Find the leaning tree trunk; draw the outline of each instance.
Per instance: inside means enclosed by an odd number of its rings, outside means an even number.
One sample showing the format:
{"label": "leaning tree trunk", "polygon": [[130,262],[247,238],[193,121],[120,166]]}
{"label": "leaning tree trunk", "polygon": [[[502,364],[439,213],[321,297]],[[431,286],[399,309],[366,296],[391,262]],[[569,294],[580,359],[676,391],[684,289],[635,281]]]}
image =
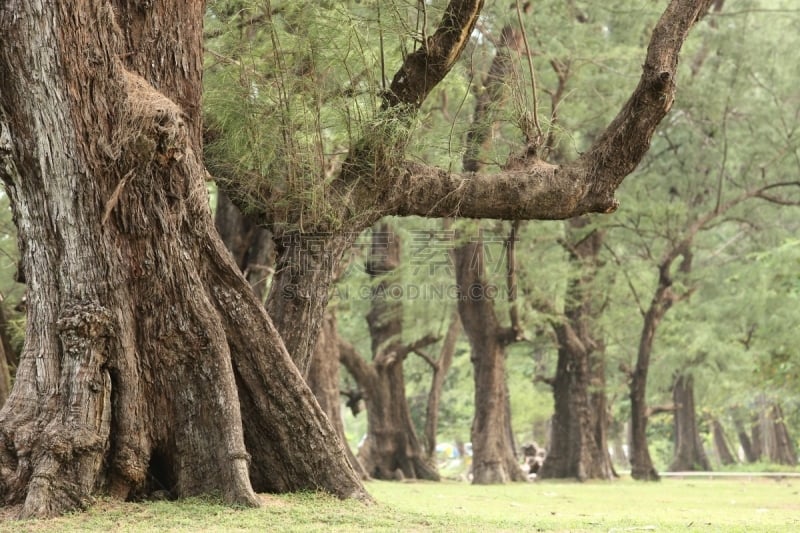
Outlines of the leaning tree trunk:
{"label": "leaning tree trunk", "polygon": [[745,456],[746,461],[749,463],[753,463],[759,460],[760,456],[753,444],[753,443],[741,419],[736,418],[735,423],[738,439]]}
{"label": "leaning tree trunk", "polygon": [[[544,463],[537,475],[542,478],[610,479],[616,477],[608,450],[607,434],[608,418],[606,410],[605,383],[605,364],[602,341],[597,340],[594,325],[596,318],[593,286],[604,235],[601,230],[593,230],[568,246],[572,262],[578,273],[571,282],[567,293],[565,315],[562,321],[554,322],[553,326],[558,342],[558,360],[555,378],[551,380],[555,405],[550,442]],[[590,223],[587,217],[569,221],[570,235]]]}
{"label": "leaning tree trunk", "polygon": [[456,279],[459,292],[458,305],[461,321],[471,346],[475,386],[475,412],[471,432],[473,452],[473,484],[491,484],[526,480],[514,454],[508,428],[510,426],[507,391],[505,379],[505,347],[511,336],[497,321],[491,294],[491,288],[485,279],[483,242],[472,241],[455,249]]}
{"label": "leaning tree trunk", "polygon": [[669,468],[670,471],[710,471],[711,467],[703,447],[697,427],[694,399],[693,375],[679,374],[675,379],[672,390],[673,394],[673,402],[675,406],[674,417],[674,438],[675,444],[673,460]]}
{"label": "leaning tree trunk", "polygon": [[342,256],[352,245],[358,232],[315,234],[292,232],[276,237],[277,265],[266,304],[266,308],[280,334],[291,357],[303,375],[307,375],[316,341],[321,327],[332,284],[338,271]]}
{"label": "leaning tree trunk", "polygon": [[327,311],[321,327],[307,377],[307,382],[323,411],[327,416],[344,446],[350,464],[362,479],[368,479],[368,474],[354,454],[347,443],[341,411],[341,398],[339,385],[340,377],[340,342],[336,318],[333,311]]}
{"label": "leaning tree trunk", "polygon": [[371,249],[366,271],[378,282],[373,287],[370,311],[366,318],[370,331],[373,359],[370,365],[347,343],[342,343],[342,361],[364,392],[368,419],[367,436],[359,452],[358,457],[368,474],[378,479],[418,479],[439,480],[438,472],[425,455],[413,424],[406,396],[403,362],[411,352],[435,341],[433,337],[427,336],[410,346],[402,343],[403,300],[390,295],[390,288],[396,279],[396,270],[400,263],[400,240],[388,224],[380,223],[373,228]]}
{"label": "leaning tree trunk", "polygon": [[177,496],[215,493],[232,503],[258,505],[247,469],[260,489],[324,489],[343,495],[364,494],[335,434],[289,359],[277,333],[213,229],[204,183],[207,175],[200,159],[200,106],[203,2],[155,3],[147,10],[126,3],[84,2],[73,4],[3,4],[0,11],[0,173],[12,202],[18,227],[23,270],[29,287],[27,331],[14,388],[0,415],[0,495],[6,504],[22,503],[21,516],[48,516],[85,505],[96,492],[124,499],[162,488]]}
{"label": "leaning tree trunk", "polygon": [[718,418],[711,419],[714,445],[718,456],[722,465],[729,465],[736,464],[737,460],[732,453],[728,444],[724,429]]}
{"label": "leaning tree trunk", "polygon": [[793,442],[788,432],[783,416],[782,410],[778,404],[773,403],[766,406],[761,417],[761,430],[764,453],[771,462],[781,464],[793,466],[797,465],[797,453]]}
{"label": "leaning tree trunk", "polygon": [[[629,375],[629,395],[631,406],[631,433],[630,450],[631,476],[638,480],[659,480],[660,478],[654,467],[650,456],[646,430],[649,416],[646,398],[647,377],[657,329],[668,310],[677,302],[689,296],[691,292],[679,294],[672,290],[673,281],[671,271],[673,263],[680,256],[684,257],[679,266],[680,273],[687,274],[691,271],[691,236],[668,250],[659,264],[659,273],[657,286],[650,304],[643,317],[643,323],[637,353],[636,365]],[[694,232],[698,231],[701,225],[695,225]]]}

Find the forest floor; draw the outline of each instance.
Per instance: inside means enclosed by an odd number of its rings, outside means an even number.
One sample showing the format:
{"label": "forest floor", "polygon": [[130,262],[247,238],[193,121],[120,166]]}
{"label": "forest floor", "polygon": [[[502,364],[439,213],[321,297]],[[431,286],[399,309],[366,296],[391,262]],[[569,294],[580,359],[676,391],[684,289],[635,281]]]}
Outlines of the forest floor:
{"label": "forest floor", "polygon": [[667,479],[657,483],[639,483],[628,480],[609,482],[541,482],[500,486],[477,486],[456,482],[368,482],[368,489],[377,502],[371,505],[339,500],[321,494],[263,495],[264,506],[260,509],[233,509],[203,500],[168,502],[125,503],[100,501],[87,511],[58,519],[21,522],[10,520],[0,522],[0,531],[31,532],[115,531],[335,531],[536,531],[800,531],[800,480],[722,479]]}

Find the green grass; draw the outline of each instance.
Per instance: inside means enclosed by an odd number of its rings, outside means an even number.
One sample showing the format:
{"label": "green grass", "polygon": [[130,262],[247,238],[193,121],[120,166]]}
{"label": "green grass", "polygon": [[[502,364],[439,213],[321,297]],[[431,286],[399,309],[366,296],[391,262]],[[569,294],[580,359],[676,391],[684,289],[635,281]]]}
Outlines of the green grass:
{"label": "green grass", "polygon": [[0,531],[60,532],[79,531],[310,531],[692,531],[800,531],[800,480],[675,480],[669,479],[658,483],[645,484],[629,481],[584,483],[552,482],[485,487],[456,482],[418,483],[370,482],[367,487],[377,502],[371,506],[349,501],[342,502],[324,495],[302,494],[263,497],[265,504],[261,509],[234,509],[201,500],[131,504],[102,501],[86,512],[48,521],[0,522]]}

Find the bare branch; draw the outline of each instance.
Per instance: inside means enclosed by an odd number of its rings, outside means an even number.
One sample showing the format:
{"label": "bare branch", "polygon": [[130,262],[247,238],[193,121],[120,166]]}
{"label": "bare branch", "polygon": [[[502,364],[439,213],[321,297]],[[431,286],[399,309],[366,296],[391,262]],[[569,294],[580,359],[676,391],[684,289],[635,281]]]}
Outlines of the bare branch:
{"label": "bare branch", "polygon": [[432,359],[432,357],[423,351],[418,349],[416,349],[411,351],[424,360],[434,371],[438,370],[439,366],[437,362]]}
{"label": "bare branch", "polygon": [[674,404],[668,404],[664,405],[649,407],[646,411],[646,417],[650,417],[655,415],[673,412],[677,410],[678,406]]}
{"label": "bare branch", "polygon": [[374,370],[371,366],[357,351],[354,346],[340,337],[338,344],[341,362],[356,381],[361,386],[371,380]]}

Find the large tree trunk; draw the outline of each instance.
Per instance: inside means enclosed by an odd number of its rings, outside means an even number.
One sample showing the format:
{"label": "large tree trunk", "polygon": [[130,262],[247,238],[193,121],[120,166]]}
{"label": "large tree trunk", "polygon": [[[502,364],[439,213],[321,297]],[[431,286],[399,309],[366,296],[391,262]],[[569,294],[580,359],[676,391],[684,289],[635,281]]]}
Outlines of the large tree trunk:
{"label": "large tree trunk", "polygon": [[247,471],[260,489],[323,489],[343,495],[364,494],[337,438],[285,352],[277,333],[213,229],[204,183],[207,175],[200,160],[200,107],[203,2],[153,4],[148,11],[127,3],[90,2],[73,4],[5,4],[0,10],[0,159],[0,173],[14,205],[24,272],[29,287],[27,333],[14,388],[0,415],[0,471],[3,500],[8,504],[23,503],[21,516],[48,516],[84,505],[98,491],[123,499],[161,488],[176,496],[216,493],[231,503],[258,505]]}
{"label": "large tree trunk", "polygon": [[458,305],[461,321],[471,346],[475,386],[475,412],[471,432],[473,452],[473,484],[490,484],[525,480],[525,476],[516,460],[508,429],[510,425],[507,392],[505,380],[505,347],[511,336],[509,331],[502,329],[497,320],[491,295],[493,291],[485,279],[483,241],[472,241],[455,249],[456,265],[456,279],[459,292]]}
{"label": "large tree trunk", "polygon": [[675,379],[672,390],[673,394],[673,402],[675,406],[674,417],[674,438],[675,444],[673,461],[669,467],[670,471],[710,471],[711,467],[703,447],[697,427],[694,398],[693,375],[679,374]]}
{"label": "large tree trunk", "polygon": [[[604,236],[603,231],[593,230],[587,235],[582,235],[567,246],[577,274],[571,281],[566,298],[564,321],[554,322],[553,326],[558,342],[558,360],[555,378],[551,382],[555,402],[551,438],[547,455],[538,476],[544,478],[610,479],[616,476],[608,450],[607,434],[608,416],[606,411],[604,346],[593,330],[596,314],[593,300],[596,296],[592,288]],[[588,217],[570,220],[569,233],[573,236],[589,223]]]}
{"label": "large tree trunk", "polygon": [[375,225],[373,230],[371,250],[367,268],[369,275],[379,281],[373,288],[370,312],[366,316],[371,336],[373,361],[368,365],[347,342],[342,344],[342,361],[364,392],[368,420],[367,437],[357,455],[368,474],[378,479],[400,479],[404,478],[438,480],[439,476],[434,466],[428,461],[417,436],[406,397],[403,363],[409,352],[435,340],[429,337],[412,345],[404,345],[402,341],[402,325],[403,309],[402,300],[391,296],[388,289],[396,279],[395,271],[400,262],[400,240],[387,223]]}
{"label": "large tree trunk", "polygon": [[266,308],[280,334],[291,357],[303,375],[307,375],[317,337],[321,328],[332,284],[338,272],[343,253],[352,246],[358,231],[316,234],[292,232],[276,238],[277,262],[272,284],[266,303]]}

